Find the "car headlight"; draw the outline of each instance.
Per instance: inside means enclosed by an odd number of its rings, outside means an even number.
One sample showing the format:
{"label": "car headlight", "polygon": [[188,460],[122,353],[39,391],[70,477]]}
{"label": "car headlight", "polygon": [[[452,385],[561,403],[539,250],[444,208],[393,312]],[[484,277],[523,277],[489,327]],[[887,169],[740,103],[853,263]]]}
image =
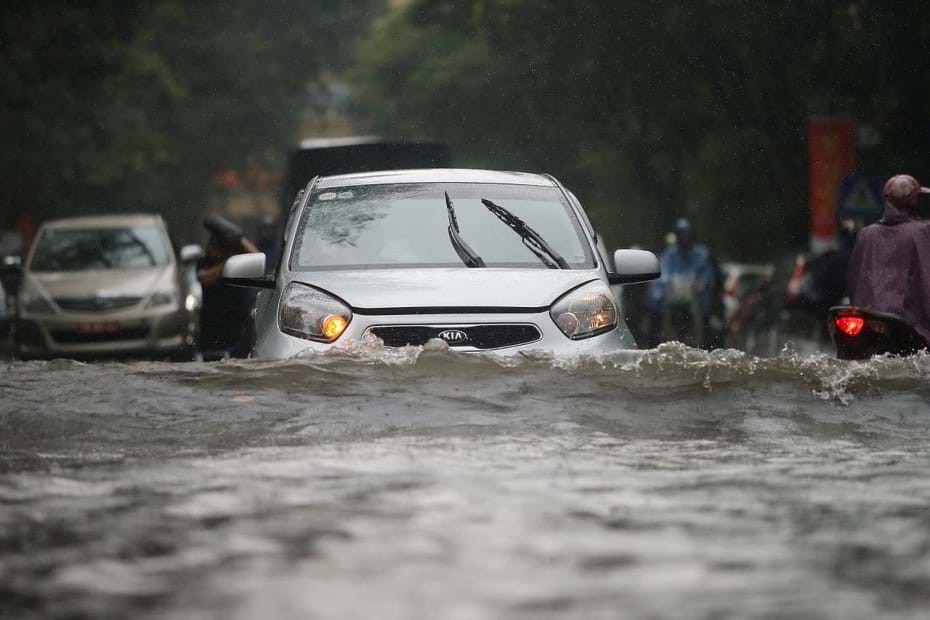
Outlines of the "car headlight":
{"label": "car headlight", "polygon": [[51,303],[45,298],[40,296],[38,297],[26,297],[21,300],[22,306],[27,313],[34,314],[51,314],[55,312],[55,310]]}
{"label": "car headlight", "polygon": [[147,305],[149,308],[173,305],[176,303],[176,298],[175,291],[158,291],[151,296]]}
{"label": "car headlight", "polygon": [[610,290],[599,282],[594,282],[567,293],[552,306],[550,314],[554,322],[567,337],[576,340],[592,337],[613,330],[618,325],[619,315]]}
{"label": "car headlight", "polygon": [[282,297],[279,309],[279,323],[282,333],[315,341],[329,343],[335,341],[343,334],[352,318],[352,312],[346,305],[329,295],[305,285],[295,283],[288,286]]}

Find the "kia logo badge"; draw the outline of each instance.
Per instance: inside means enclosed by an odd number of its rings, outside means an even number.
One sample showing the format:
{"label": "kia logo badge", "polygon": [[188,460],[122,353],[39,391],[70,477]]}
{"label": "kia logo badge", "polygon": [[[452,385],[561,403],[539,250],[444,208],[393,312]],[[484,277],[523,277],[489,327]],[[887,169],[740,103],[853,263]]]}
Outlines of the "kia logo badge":
{"label": "kia logo badge", "polygon": [[445,330],[439,333],[437,337],[450,344],[460,344],[465,342],[468,340],[468,336],[463,330],[451,329],[449,330]]}

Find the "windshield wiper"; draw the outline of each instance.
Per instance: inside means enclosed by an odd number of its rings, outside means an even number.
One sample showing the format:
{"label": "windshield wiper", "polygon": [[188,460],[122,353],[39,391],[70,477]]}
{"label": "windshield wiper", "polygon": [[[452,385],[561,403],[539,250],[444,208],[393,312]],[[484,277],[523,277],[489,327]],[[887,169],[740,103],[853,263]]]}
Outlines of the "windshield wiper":
{"label": "windshield wiper", "polygon": [[445,196],[449,223],[448,230],[449,238],[457,254],[466,266],[474,268],[481,268],[486,267],[485,263],[481,257],[467,244],[461,236],[459,227],[452,201],[446,191]]}
{"label": "windshield wiper", "polygon": [[569,265],[561,255],[545,241],[543,237],[518,217],[506,209],[487,199],[481,199],[482,204],[499,219],[520,235],[524,245],[532,252],[548,267],[554,269],[570,269]]}

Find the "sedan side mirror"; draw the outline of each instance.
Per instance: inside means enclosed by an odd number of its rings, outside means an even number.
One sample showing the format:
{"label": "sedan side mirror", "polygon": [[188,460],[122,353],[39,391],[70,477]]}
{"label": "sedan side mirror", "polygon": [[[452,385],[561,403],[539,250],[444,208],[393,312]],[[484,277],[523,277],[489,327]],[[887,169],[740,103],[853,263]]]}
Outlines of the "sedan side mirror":
{"label": "sedan side mirror", "polygon": [[179,253],[179,261],[184,264],[189,264],[198,262],[205,256],[205,252],[201,246],[196,244],[190,244],[182,247]]}
{"label": "sedan side mirror", "polygon": [[248,253],[233,256],[226,261],[223,270],[224,283],[236,286],[271,289],[275,287],[274,279],[265,276],[266,258],[265,253]]}
{"label": "sedan side mirror", "polygon": [[655,254],[649,251],[628,249],[615,250],[614,257],[614,273],[608,274],[609,284],[631,284],[645,282],[657,279],[661,276],[661,269],[659,261]]}
{"label": "sedan side mirror", "polygon": [[9,256],[0,257],[0,287],[3,287],[8,295],[14,295],[19,289],[23,276],[23,265],[21,257],[13,255]]}

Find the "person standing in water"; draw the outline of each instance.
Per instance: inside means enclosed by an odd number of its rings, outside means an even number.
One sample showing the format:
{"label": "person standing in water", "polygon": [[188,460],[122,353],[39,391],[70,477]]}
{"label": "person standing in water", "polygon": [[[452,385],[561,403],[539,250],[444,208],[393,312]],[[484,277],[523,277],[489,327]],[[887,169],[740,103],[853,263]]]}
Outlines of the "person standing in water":
{"label": "person standing in water", "polygon": [[252,344],[249,337],[250,315],[254,303],[255,293],[249,289],[225,284],[222,278],[223,268],[227,260],[234,255],[257,252],[256,246],[244,236],[242,229],[225,218],[213,215],[205,218],[203,225],[211,234],[207,244],[204,258],[198,268],[197,275],[203,290],[203,302],[201,314],[201,349],[206,359],[217,359],[225,357],[247,357]]}

